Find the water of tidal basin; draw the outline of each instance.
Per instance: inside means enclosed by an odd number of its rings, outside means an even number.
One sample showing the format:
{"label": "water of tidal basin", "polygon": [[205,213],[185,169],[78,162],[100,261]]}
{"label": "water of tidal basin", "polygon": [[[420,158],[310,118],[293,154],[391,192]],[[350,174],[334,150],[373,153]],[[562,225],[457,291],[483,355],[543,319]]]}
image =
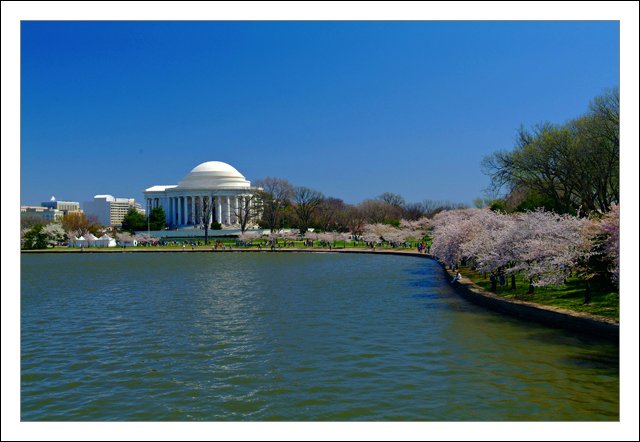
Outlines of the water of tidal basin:
{"label": "water of tidal basin", "polygon": [[56,254],[22,255],[21,269],[21,420],[376,420],[619,420],[618,346],[503,316],[468,303],[453,292],[435,261],[414,257],[350,254],[234,253],[178,253]]}

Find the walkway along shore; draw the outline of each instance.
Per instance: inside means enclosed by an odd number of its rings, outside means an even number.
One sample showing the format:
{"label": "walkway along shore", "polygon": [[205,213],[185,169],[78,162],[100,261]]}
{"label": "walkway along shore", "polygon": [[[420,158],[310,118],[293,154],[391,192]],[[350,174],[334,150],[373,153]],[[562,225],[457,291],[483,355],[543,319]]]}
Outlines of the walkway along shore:
{"label": "walkway along shore", "polygon": [[[498,296],[463,278],[451,285],[451,281],[455,276],[456,272],[448,270],[443,263],[439,262],[446,282],[462,297],[474,303],[498,312],[525,320],[537,322],[595,336],[617,342],[619,341],[619,321],[610,318],[549,306],[542,305]],[[21,253],[238,253],[279,253],[283,252],[296,253],[361,253],[381,255],[399,255],[435,259],[431,255],[418,253],[416,249],[392,251],[383,250],[373,251],[369,249],[351,250],[340,249],[328,250],[324,248],[280,249],[272,251],[267,246],[262,250],[252,249],[248,250],[239,248],[231,250],[183,249],[170,249],[158,250],[151,247],[140,249],[86,249],[82,251],[77,249],[61,250],[25,250]]]}

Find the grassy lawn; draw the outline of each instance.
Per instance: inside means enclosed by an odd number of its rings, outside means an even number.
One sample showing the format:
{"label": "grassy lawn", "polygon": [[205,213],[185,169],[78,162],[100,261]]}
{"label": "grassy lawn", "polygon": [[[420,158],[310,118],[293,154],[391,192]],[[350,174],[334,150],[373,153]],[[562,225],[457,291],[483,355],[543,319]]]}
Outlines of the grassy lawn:
{"label": "grassy lawn", "polygon": [[[609,288],[603,289],[599,287],[592,288],[592,295],[591,304],[584,305],[585,287],[585,282],[578,278],[569,278],[566,285],[562,287],[536,287],[533,294],[527,294],[529,283],[521,278],[516,277],[516,290],[511,290],[511,280],[510,275],[507,279],[507,286],[502,288],[498,285],[496,294],[504,297],[581,312],[619,319],[619,291],[613,291]],[[488,272],[485,279],[484,274],[471,270],[467,267],[462,267],[458,270],[463,276],[484,289],[490,291],[491,285]]]}
{"label": "grassy lawn", "polygon": [[[233,239],[226,239],[222,241],[228,251],[230,246],[234,250],[259,250],[258,244],[262,244],[262,250],[270,250],[270,245],[265,245],[265,241],[254,241],[252,246],[236,246],[236,241]],[[313,247],[305,246],[302,241],[296,241],[293,245],[288,241],[286,248],[282,241],[275,245],[277,250],[279,244],[281,249],[325,249],[329,250],[329,246],[321,246],[318,241],[314,241]],[[126,250],[182,250],[182,242],[178,245],[148,246],[127,246]],[[355,249],[360,250],[368,250],[372,248],[364,244],[353,245],[353,243],[347,243],[345,248],[345,245],[342,241],[338,241],[332,248],[337,249],[351,250]],[[188,251],[192,249],[197,250],[210,250],[215,244],[215,240],[210,240],[209,245],[203,245],[203,240],[193,240],[201,244],[191,246],[191,241],[185,241],[185,247]],[[376,250],[392,250],[403,251],[418,250],[414,247],[410,248],[381,246],[376,246]],[[123,250],[119,247],[105,248],[89,247],[84,250],[110,252]],[[79,251],[79,248],[59,247],[45,249],[51,251]],[[222,250],[220,245],[217,250]]]}

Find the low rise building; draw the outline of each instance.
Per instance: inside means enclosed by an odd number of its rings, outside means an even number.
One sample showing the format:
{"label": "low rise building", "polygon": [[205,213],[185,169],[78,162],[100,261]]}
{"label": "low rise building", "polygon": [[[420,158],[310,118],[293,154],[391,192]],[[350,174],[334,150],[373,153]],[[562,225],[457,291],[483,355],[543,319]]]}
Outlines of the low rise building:
{"label": "low rise building", "polygon": [[64,216],[64,212],[55,208],[34,206],[21,206],[20,210],[21,212],[21,217],[30,217],[37,216],[42,218],[48,221],[55,221],[59,220]]}
{"label": "low rise building", "polygon": [[53,195],[50,200],[45,202],[41,202],[41,206],[55,209],[63,211],[64,215],[71,213],[82,213],[79,202],[69,201],[65,201],[57,200]]}
{"label": "low rise building", "polygon": [[142,209],[140,204],[135,202],[135,199],[127,198],[115,198],[110,195],[96,195],[93,202],[83,202],[83,208],[85,215],[96,215],[99,222],[105,226],[118,227],[122,225],[122,221],[127,213],[131,208],[135,208],[140,213],[145,215],[145,211]]}

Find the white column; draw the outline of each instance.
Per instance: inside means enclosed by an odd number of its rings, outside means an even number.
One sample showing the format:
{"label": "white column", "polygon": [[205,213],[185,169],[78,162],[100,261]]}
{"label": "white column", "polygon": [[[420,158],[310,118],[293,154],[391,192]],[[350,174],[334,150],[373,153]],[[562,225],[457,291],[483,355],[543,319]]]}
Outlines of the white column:
{"label": "white column", "polygon": [[226,213],[225,224],[229,222],[230,222],[230,214],[231,216],[230,209],[230,197],[228,196],[226,196]]}
{"label": "white column", "polygon": [[207,220],[206,222],[209,227],[211,224],[211,218],[213,215],[213,207],[210,205],[214,203],[209,195],[207,198],[207,209],[208,207],[207,214]]}
{"label": "white column", "polygon": [[240,195],[239,199],[239,203],[241,206],[243,211],[243,215],[245,218],[248,217],[248,212],[249,210],[248,203],[245,199],[246,195],[242,194],[244,195]]}
{"label": "white column", "polygon": [[[203,222],[202,203],[202,196],[200,195],[197,196],[200,205],[199,214],[199,224],[202,224]],[[198,210],[196,210],[196,216],[198,216]],[[196,207],[197,209],[197,204]]]}
{"label": "white column", "polygon": [[194,225],[196,224],[197,214],[197,210],[196,201],[197,195],[193,195],[192,198],[192,224]]}
{"label": "white column", "polygon": [[235,195],[230,197],[230,205],[231,211],[230,220],[231,224],[233,224],[238,221],[237,220],[237,210],[236,197]]}
{"label": "white column", "polygon": [[218,196],[216,198],[216,213],[217,217],[216,221],[220,223],[222,223],[221,208],[222,208],[221,203],[221,198],[222,197]]}
{"label": "white column", "polygon": [[196,225],[198,220],[197,217],[197,200],[198,196],[197,195],[193,195],[192,198],[192,202],[193,220],[193,224]]}
{"label": "white column", "polygon": [[181,225],[182,223],[182,208],[180,196],[178,196],[177,198],[176,196],[177,208],[177,214],[178,218],[177,221],[177,225]]}

